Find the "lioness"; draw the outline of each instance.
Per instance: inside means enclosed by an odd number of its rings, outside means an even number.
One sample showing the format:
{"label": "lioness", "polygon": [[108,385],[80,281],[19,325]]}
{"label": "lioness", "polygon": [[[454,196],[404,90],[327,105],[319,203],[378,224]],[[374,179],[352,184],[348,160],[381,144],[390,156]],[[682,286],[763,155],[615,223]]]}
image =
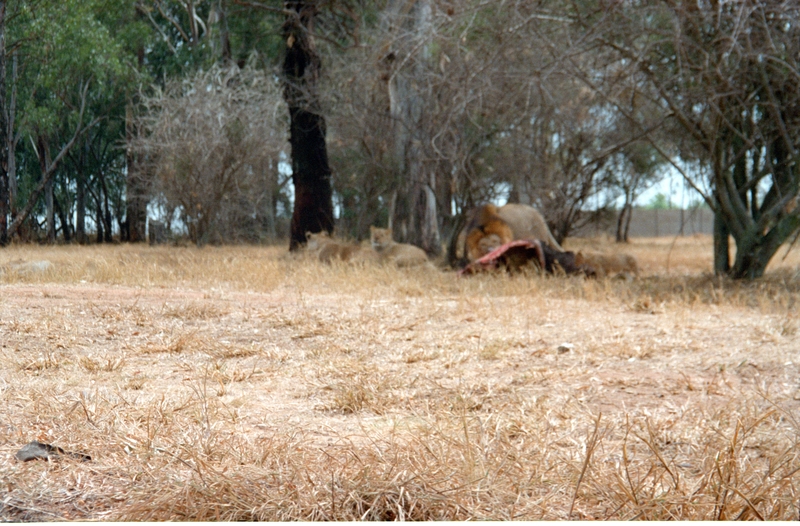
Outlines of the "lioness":
{"label": "lioness", "polygon": [[[473,261],[488,253],[487,248],[501,245],[513,240],[536,239],[544,242],[554,249],[560,252],[564,251],[560,244],[556,241],[540,213],[530,206],[512,203],[499,208],[492,204],[486,204],[475,211],[471,220],[466,229],[465,254],[469,260]],[[492,238],[489,242],[481,242],[486,237]]]}
{"label": "lioness", "polygon": [[306,251],[310,253],[318,251],[324,246],[334,241],[327,232],[322,232],[317,233],[306,232]]}
{"label": "lioness", "polygon": [[623,253],[607,254],[595,252],[585,252],[579,251],[576,255],[576,264],[581,265],[588,265],[594,268],[600,278],[609,274],[621,275],[624,277],[635,276],[639,277],[639,269],[637,261],[635,257],[629,254]]}
{"label": "lioness", "polygon": [[392,235],[392,230],[370,226],[370,239],[372,247],[379,256],[381,261],[388,261],[393,263],[399,267],[410,267],[429,263],[426,253],[418,247],[408,244],[394,242]]}
{"label": "lioness", "polygon": [[377,254],[370,250],[362,248],[361,246],[336,240],[330,237],[325,231],[321,233],[306,233],[307,242],[306,249],[310,252],[316,251],[319,261],[329,263],[335,260],[340,260],[350,262],[365,262],[378,260]]}

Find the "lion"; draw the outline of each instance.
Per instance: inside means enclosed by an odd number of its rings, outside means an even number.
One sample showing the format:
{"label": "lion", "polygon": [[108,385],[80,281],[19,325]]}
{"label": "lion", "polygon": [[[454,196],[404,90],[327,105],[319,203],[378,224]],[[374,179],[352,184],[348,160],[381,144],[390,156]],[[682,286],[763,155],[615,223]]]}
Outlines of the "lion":
{"label": "lion", "polygon": [[495,270],[499,268],[503,268],[510,273],[522,271],[534,267],[541,272],[557,275],[582,275],[589,278],[598,277],[595,269],[589,265],[578,261],[577,255],[573,252],[567,251],[560,251],[537,239],[529,240],[515,240],[503,246],[502,250],[484,256],[468,265],[460,271],[458,275],[468,275],[487,270]]}
{"label": "lion", "polygon": [[514,234],[508,223],[499,216],[497,207],[492,204],[487,204],[477,210],[474,214],[472,220],[466,229],[465,254],[470,261],[475,261],[492,250],[515,239]]}
{"label": "lion", "polygon": [[609,254],[596,252],[585,252],[579,251],[576,255],[576,264],[581,265],[587,265],[593,267],[600,278],[611,274],[624,277],[639,276],[639,268],[636,258],[630,254],[622,253]]}
{"label": "lion", "polygon": [[334,241],[328,232],[323,231],[318,233],[306,232],[306,251],[310,253],[319,251],[324,246]]}
{"label": "lion", "polygon": [[491,233],[481,238],[478,243],[478,251],[484,255],[489,253],[511,240],[505,241],[500,235],[493,233]]}
{"label": "lion", "polygon": [[370,239],[372,247],[379,256],[381,261],[389,261],[400,267],[408,267],[429,264],[429,260],[425,251],[411,244],[398,243],[393,240],[393,234],[392,229],[387,229],[370,226]]}
{"label": "lion", "polygon": [[[508,204],[499,208],[492,204],[486,204],[477,209],[466,229],[465,254],[470,261],[475,261],[490,251],[491,247],[496,247],[514,240],[535,239],[541,240],[557,251],[563,252],[564,250],[553,236],[540,213],[530,206],[519,204]],[[488,237],[490,241],[482,241]]]}
{"label": "lion", "polygon": [[335,260],[355,263],[374,262],[378,262],[378,256],[372,251],[357,245],[340,241],[333,238],[326,232],[318,233],[309,233],[305,234],[307,239],[306,250],[310,253],[316,252],[318,260],[325,263],[330,263]]}

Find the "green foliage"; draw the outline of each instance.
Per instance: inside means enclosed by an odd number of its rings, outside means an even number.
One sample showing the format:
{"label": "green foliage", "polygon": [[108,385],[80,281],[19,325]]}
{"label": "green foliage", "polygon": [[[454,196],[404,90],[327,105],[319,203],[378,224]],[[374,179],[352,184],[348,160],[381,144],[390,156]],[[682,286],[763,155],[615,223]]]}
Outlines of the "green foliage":
{"label": "green foliage", "polygon": [[[119,0],[29,0],[8,5],[6,33],[9,62],[7,99],[16,90],[15,134],[19,139],[15,151],[17,192],[15,203],[19,209],[28,201],[41,176],[39,152],[35,145],[41,136],[48,145],[51,159],[57,155],[81,126],[93,122],[63,159],[55,174],[56,201],[68,222],[73,222],[78,184],[86,185],[87,213],[95,224],[105,221],[107,229],[112,227],[110,215],[121,225],[125,220],[125,204],[127,163],[125,148],[127,123],[141,91],[147,92],[155,79],[162,83],[171,78],[182,78],[200,69],[207,69],[221,58],[219,5],[225,5],[233,59],[242,63],[255,52],[263,65],[273,65],[284,47],[278,30],[281,20],[279,13],[266,16],[249,8],[233,7],[215,0],[193,2],[199,22],[196,35],[191,34],[185,2],[170,0],[152,2]],[[19,66],[16,81],[11,77],[11,56],[15,56]],[[229,130],[235,142],[240,133],[234,124]],[[32,211],[35,216],[43,212],[42,204],[38,202]],[[79,116],[82,104],[86,106],[81,123]],[[35,217],[31,224],[42,223]]]}
{"label": "green foliage", "polygon": [[96,110],[113,99],[117,90],[132,89],[135,77],[131,61],[126,59],[121,41],[112,34],[112,28],[104,24],[97,15],[105,12],[110,1],[67,0],[58,1],[24,2],[19,5],[19,11],[8,26],[9,40],[19,48],[20,59],[19,98],[19,115],[17,121],[23,133],[35,135],[58,133],[58,124],[65,122],[76,123],[76,112],[80,107],[80,96],[82,84],[89,83],[91,87],[90,101]]}
{"label": "green foliage", "polygon": [[276,66],[281,59],[285,48],[285,43],[282,38],[280,28],[284,18],[271,13],[267,14],[254,13],[252,9],[232,5],[227,20],[230,35],[232,58],[236,63],[241,63],[249,58],[254,53],[259,56],[262,68]]}
{"label": "green foliage", "polygon": [[648,209],[659,210],[664,210],[672,208],[671,203],[669,199],[666,195],[662,193],[656,194],[644,208]]}

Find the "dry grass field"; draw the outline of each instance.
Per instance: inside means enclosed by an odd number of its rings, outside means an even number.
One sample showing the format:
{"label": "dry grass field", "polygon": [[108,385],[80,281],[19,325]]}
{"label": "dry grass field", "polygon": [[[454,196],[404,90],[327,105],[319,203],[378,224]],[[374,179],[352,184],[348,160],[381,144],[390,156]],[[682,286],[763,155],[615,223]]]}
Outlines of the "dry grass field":
{"label": "dry grass field", "polygon": [[[798,308],[800,250],[780,251],[764,279],[754,283],[733,283],[711,277],[711,239],[638,239],[624,249],[638,257],[643,275],[635,281],[495,275],[459,278],[453,272],[321,264],[304,257],[288,257],[284,247],[58,247],[12,246],[0,252],[0,409],[0,520],[161,520],[704,519],[796,519],[800,500],[800,344]],[[33,439],[91,455],[92,460],[16,461],[14,452]],[[611,248],[606,239],[567,242],[567,248]],[[51,261],[50,268],[26,270],[25,263]]]}

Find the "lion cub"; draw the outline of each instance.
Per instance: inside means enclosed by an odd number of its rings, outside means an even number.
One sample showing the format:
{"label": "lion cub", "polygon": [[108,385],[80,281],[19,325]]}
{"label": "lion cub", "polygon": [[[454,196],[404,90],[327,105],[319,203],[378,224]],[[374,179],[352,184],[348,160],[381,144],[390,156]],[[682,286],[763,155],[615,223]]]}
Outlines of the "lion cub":
{"label": "lion cub", "polygon": [[370,239],[373,249],[379,254],[381,261],[389,261],[400,267],[410,267],[429,263],[426,253],[420,248],[410,244],[398,243],[393,240],[391,229],[386,229],[370,226]]}
{"label": "lion cub", "polygon": [[593,252],[585,252],[579,251],[576,255],[576,264],[581,265],[588,265],[592,267],[596,270],[598,277],[609,275],[621,276],[629,279],[634,276],[639,277],[639,271],[638,263],[634,256],[624,253],[608,254]]}

